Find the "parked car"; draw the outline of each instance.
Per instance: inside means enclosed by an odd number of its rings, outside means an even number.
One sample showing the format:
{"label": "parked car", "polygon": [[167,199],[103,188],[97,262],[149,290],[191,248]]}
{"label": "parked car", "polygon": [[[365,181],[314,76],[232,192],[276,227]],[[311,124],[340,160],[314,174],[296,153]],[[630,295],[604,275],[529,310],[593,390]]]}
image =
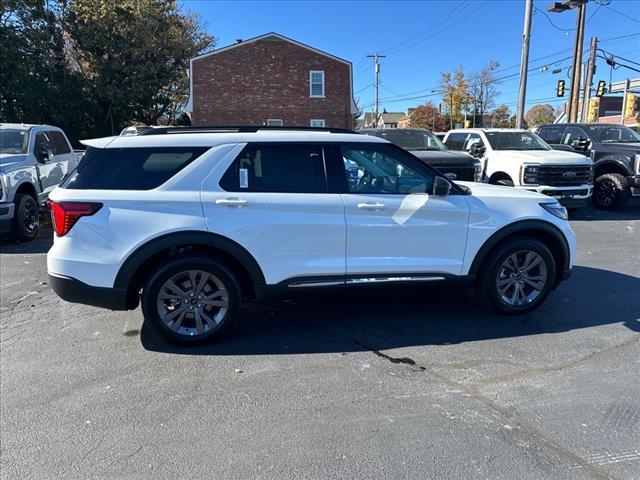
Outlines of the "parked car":
{"label": "parked car", "polygon": [[553,124],[540,126],[537,130],[538,135],[555,148],[568,148],[591,157],[594,163],[594,189],[592,198],[593,204],[602,209],[609,210],[622,208],[627,202],[630,196],[640,197],[640,134],[625,126],[613,124],[600,124],[577,123],[573,124]]}
{"label": "parked car", "polygon": [[5,234],[10,233],[14,239],[24,242],[32,240],[37,236],[39,228],[39,213],[41,206],[47,199],[49,194],[62,180],[67,173],[75,168],[78,163],[78,158],[61,128],[47,125],[34,125],[1,123],[0,128],[0,233]]}
{"label": "parked car", "polygon": [[510,186],[538,192],[555,198],[572,212],[586,204],[592,192],[592,162],[590,158],[578,153],[554,150],[535,134],[526,130],[508,129],[475,129],[450,130],[445,138],[445,143],[449,149],[468,152],[482,161],[484,175],[488,182],[495,185]]}
{"label": "parked car", "polygon": [[425,129],[409,128],[389,128],[387,129],[360,129],[359,133],[376,136],[387,140],[405,149],[426,163],[436,168],[451,180],[482,182],[482,166],[480,162],[467,153],[448,150],[446,146],[431,132]]}
{"label": "parked car", "polygon": [[[474,183],[457,184],[397,146],[377,137],[315,128],[306,131],[250,127],[217,133],[187,128],[163,128],[138,136],[105,138],[86,141],[87,151],[79,167],[50,195],[55,241],[46,258],[50,285],[62,299],[119,310],[134,309],[140,302],[147,325],[174,341],[189,343],[210,340],[236,321],[243,299],[257,301],[294,290],[354,285],[435,283],[477,284],[488,301],[498,310],[512,315],[527,312],[539,306],[558,283],[569,276],[575,256],[575,236],[567,220],[566,210],[551,198],[531,192]],[[356,183],[349,182],[348,166],[354,164],[362,174]]]}

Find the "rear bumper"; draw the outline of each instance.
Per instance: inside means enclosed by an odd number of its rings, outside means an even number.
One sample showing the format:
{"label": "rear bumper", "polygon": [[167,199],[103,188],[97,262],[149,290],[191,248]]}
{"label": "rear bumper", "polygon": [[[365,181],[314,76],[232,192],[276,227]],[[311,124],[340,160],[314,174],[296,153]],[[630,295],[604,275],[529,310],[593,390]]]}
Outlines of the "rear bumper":
{"label": "rear bumper", "polygon": [[76,279],[49,273],[48,278],[49,284],[57,295],[65,301],[95,306],[112,310],[128,310],[127,295],[127,289],[96,287],[88,285]]}

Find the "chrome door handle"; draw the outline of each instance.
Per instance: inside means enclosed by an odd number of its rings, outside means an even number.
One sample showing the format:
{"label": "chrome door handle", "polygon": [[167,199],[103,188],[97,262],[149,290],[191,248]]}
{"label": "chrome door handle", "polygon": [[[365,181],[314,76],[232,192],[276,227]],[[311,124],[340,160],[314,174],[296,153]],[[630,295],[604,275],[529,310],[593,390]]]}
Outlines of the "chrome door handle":
{"label": "chrome door handle", "polygon": [[215,202],[216,205],[229,206],[243,206],[248,205],[248,201],[246,199],[236,198],[225,198],[221,199],[217,199]]}
{"label": "chrome door handle", "polygon": [[367,203],[361,203],[357,204],[357,208],[367,210],[382,210],[386,207],[383,203],[373,202],[369,202]]}

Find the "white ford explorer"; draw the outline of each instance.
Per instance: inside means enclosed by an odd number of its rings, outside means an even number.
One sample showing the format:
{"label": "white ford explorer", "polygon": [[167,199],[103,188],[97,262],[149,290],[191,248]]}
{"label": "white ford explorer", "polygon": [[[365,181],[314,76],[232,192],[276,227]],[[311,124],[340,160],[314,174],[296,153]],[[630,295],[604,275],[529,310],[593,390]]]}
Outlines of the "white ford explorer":
{"label": "white ford explorer", "polygon": [[484,166],[484,179],[492,184],[510,186],[538,192],[558,199],[560,203],[570,210],[574,210],[585,205],[592,194],[593,183],[591,159],[578,153],[553,149],[534,133],[525,130],[509,129],[486,129],[474,128],[452,130],[447,133],[444,141],[449,149],[465,151],[480,159]]}
{"label": "white ford explorer", "polygon": [[86,141],[87,151],[77,169],[50,196],[55,241],[47,257],[50,285],[62,299],[118,310],[135,309],[140,302],[146,323],[172,340],[189,343],[210,340],[237,319],[242,300],[259,301],[271,295],[292,290],[386,283],[441,283],[476,284],[492,306],[505,313],[524,313],[540,305],[559,282],[570,275],[575,249],[575,236],[567,221],[566,210],[550,197],[518,189],[474,183],[454,183],[409,153],[380,138],[331,129],[249,128],[175,128],[156,129],[138,136],[104,138]]}

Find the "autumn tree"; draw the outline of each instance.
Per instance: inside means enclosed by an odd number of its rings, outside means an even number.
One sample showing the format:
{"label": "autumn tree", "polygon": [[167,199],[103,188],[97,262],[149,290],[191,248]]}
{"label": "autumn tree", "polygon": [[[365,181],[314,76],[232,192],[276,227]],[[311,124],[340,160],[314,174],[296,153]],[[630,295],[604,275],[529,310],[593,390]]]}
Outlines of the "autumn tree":
{"label": "autumn tree", "polygon": [[460,66],[453,73],[449,72],[441,74],[441,89],[442,97],[452,123],[462,121],[463,117],[462,112],[467,109],[470,99],[467,80],[465,77],[464,67]]}
{"label": "autumn tree", "polygon": [[513,128],[514,124],[509,109],[506,105],[502,105],[497,107],[492,111],[490,115],[491,125],[494,128]]}
{"label": "autumn tree", "polygon": [[555,110],[553,106],[548,104],[539,104],[534,106],[526,112],[525,119],[528,125],[533,126],[537,126],[548,123],[552,123],[555,118]]}
{"label": "autumn tree", "polygon": [[448,129],[445,123],[445,119],[441,114],[436,106],[431,103],[426,103],[415,108],[410,115],[410,125],[414,128],[422,128],[434,131],[445,131]]}

